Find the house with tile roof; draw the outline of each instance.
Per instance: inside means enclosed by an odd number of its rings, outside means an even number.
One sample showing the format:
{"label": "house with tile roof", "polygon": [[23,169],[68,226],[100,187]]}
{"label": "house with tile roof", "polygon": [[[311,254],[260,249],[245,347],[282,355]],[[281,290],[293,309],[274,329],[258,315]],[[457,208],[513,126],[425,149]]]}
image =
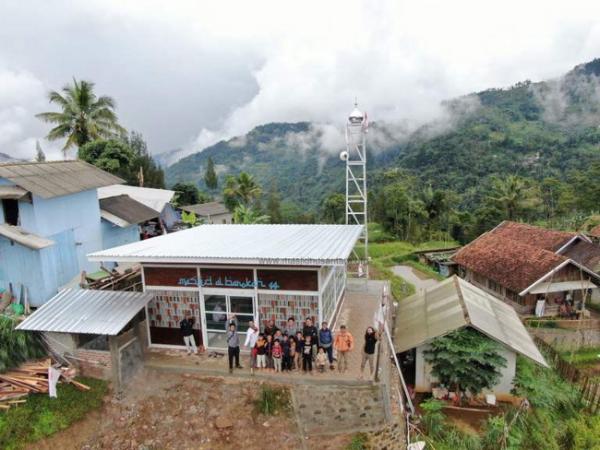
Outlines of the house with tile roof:
{"label": "house with tile roof", "polygon": [[36,163],[30,162],[16,162],[0,164],[0,290],[12,289],[13,295],[27,297],[29,304],[34,307],[40,306],[56,294],[59,288],[79,279],[81,271],[94,272],[99,270],[100,264],[87,260],[87,253],[140,240],[139,222],[159,214],[126,196],[120,196],[98,200],[97,188],[125,182],[119,178],[83,161],[54,161]]}
{"label": "house with tile roof", "polygon": [[586,236],[576,233],[551,230],[526,224],[508,221],[504,221],[489,232],[485,233],[458,251],[453,258],[458,267],[458,274],[470,282],[510,304],[521,314],[531,314],[543,307],[545,314],[557,313],[561,304],[568,299],[572,300],[573,307],[582,306],[590,299],[593,291],[597,291],[600,286],[600,246],[596,245]]}

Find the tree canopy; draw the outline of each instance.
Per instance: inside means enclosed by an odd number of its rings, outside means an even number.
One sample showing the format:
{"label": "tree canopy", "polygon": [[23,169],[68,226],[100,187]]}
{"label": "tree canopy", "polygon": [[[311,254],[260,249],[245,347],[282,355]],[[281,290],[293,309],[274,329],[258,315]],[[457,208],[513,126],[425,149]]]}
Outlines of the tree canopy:
{"label": "tree canopy", "polygon": [[507,361],[500,353],[501,345],[476,330],[469,327],[465,327],[433,340],[430,345],[430,349],[424,352],[425,358],[432,365],[432,374],[443,384],[458,393],[469,392],[474,395],[478,394],[484,389],[490,389],[498,382],[501,376],[500,368],[506,367]]}
{"label": "tree canopy", "polygon": [[67,139],[63,148],[64,152],[73,146],[80,147],[94,140],[103,139],[113,139],[123,135],[125,131],[123,127],[119,125],[117,116],[115,111],[116,103],[113,98],[106,96],[97,96],[94,91],[94,83],[89,81],[78,81],[73,78],[73,83],[64,86],[61,93],[53,90],[48,95],[50,103],[56,104],[60,108],[60,112],[45,112],[35,115],[42,120],[55,125],[47,135],[47,140]]}

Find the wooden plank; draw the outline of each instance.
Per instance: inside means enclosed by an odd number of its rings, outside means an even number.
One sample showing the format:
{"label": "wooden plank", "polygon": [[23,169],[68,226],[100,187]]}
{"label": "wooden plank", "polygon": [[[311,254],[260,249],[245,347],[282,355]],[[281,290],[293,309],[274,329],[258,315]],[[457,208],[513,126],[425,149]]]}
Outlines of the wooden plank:
{"label": "wooden plank", "polygon": [[74,380],[70,380],[70,383],[74,385],[77,389],[84,391],[89,391],[91,388],[88,386],[82,383],[78,382]]}

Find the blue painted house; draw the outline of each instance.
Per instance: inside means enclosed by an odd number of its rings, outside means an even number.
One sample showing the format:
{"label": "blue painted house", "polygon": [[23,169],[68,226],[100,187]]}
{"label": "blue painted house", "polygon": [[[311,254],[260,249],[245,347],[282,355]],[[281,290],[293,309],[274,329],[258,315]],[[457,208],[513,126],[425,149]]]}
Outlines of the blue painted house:
{"label": "blue painted house", "polygon": [[99,187],[123,183],[121,179],[82,161],[58,161],[39,163],[16,163],[0,164],[0,288],[7,289],[11,286],[15,295],[20,295],[22,290],[26,290],[30,305],[34,307],[40,306],[57,293],[60,287],[70,282],[83,271],[92,272],[99,269],[98,263],[90,263],[86,257],[88,253],[139,240],[138,225],[130,221],[140,218],[139,210],[137,216],[118,217],[122,210],[141,206],[131,199],[108,202],[106,208],[114,213],[102,212],[97,193]]}

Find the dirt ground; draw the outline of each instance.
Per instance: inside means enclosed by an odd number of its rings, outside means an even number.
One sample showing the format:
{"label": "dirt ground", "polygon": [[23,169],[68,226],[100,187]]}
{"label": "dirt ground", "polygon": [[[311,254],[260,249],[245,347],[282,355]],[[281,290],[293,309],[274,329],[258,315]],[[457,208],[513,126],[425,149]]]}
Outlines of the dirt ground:
{"label": "dirt ground", "polygon": [[108,396],[101,411],[95,411],[79,422],[46,440],[34,444],[29,448],[38,450],[105,449],[134,449],[138,450],[169,449],[258,449],[262,450],[275,449],[343,449],[350,443],[351,435],[301,437],[293,415],[269,417],[254,412],[254,402],[262,383],[245,380],[206,378],[191,374],[178,374],[149,371],[140,374],[121,400]]}

